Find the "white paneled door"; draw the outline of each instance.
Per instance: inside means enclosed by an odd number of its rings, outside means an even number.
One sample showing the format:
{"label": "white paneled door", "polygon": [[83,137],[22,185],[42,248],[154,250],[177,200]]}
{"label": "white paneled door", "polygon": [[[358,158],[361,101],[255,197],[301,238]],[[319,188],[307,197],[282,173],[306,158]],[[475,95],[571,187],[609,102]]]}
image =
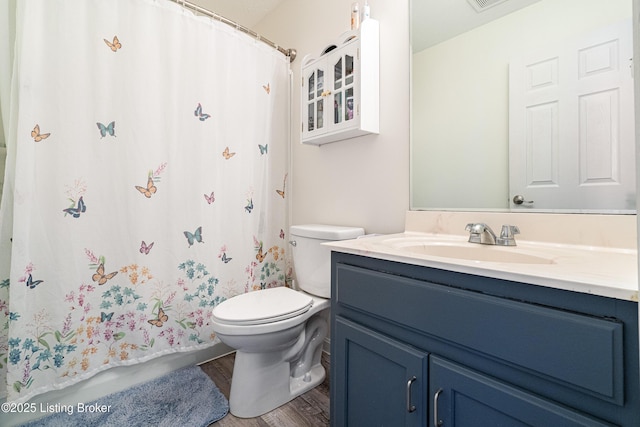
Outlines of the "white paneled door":
{"label": "white paneled door", "polygon": [[510,61],[509,96],[510,200],[512,209],[560,209],[590,211],[635,210],[635,170],[634,115],[632,53],[632,27],[630,21],[601,29],[575,40]]}

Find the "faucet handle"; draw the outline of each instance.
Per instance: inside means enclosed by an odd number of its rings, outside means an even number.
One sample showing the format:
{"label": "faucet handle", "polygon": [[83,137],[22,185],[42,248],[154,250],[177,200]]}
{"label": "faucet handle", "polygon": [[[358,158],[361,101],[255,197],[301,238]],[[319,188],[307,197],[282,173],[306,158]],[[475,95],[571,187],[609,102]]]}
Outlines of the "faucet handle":
{"label": "faucet handle", "polygon": [[466,231],[470,232],[469,241],[471,243],[477,243],[493,245],[496,244],[496,235],[487,224],[483,223],[468,223],[465,228]]}
{"label": "faucet handle", "polygon": [[485,224],[479,223],[468,223],[465,228],[465,231],[467,231],[474,234],[479,234],[484,232],[485,230]]}
{"label": "faucet handle", "polygon": [[480,224],[476,223],[470,223],[466,225],[465,230],[466,231],[470,233],[468,241],[471,243],[481,243],[481,238],[480,236],[483,231],[483,230]]}
{"label": "faucet handle", "polygon": [[516,244],[514,234],[520,234],[520,230],[517,226],[509,225],[503,225],[501,231],[500,236],[497,240],[497,245],[511,246],[515,246]]}
{"label": "faucet handle", "polygon": [[516,234],[520,234],[520,230],[517,226],[509,225],[503,225],[501,231],[500,237],[512,237]]}

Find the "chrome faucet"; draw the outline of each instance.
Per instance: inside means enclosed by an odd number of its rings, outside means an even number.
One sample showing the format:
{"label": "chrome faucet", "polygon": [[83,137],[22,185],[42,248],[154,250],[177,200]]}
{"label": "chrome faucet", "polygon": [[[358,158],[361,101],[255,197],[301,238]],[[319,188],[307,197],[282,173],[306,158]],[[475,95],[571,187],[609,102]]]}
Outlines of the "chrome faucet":
{"label": "chrome faucet", "polygon": [[514,235],[520,233],[518,226],[504,225],[503,224],[499,238],[488,225],[484,223],[468,223],[465,228],[466,231],[470,232],[469,241],[470,243],[474,243],[490,245],[509,246],[516,246],[516,243]]}

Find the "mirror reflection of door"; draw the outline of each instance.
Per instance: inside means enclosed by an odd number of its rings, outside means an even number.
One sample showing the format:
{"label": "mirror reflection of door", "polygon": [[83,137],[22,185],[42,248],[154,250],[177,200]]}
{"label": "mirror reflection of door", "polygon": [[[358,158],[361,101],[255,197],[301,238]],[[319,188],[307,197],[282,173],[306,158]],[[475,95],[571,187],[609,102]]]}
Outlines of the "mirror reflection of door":
{"label": "mirror reflection of door", "polygon": [[510,201],[512,209],[542,209],[553,208],[592,211],[635,210],[635,173],[634,112],[632,68],[632,26],[630,21],[589,33],[574,42],[525,55],[510,62],[509,97],[509,149]]}

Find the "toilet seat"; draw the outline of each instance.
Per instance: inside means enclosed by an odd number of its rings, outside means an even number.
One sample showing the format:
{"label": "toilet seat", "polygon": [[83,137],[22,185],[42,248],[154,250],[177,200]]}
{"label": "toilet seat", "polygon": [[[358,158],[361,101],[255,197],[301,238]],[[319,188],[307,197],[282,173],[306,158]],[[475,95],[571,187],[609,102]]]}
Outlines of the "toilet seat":
{"label": "toilet seat", "polygon": [[231,325],[257,325],[275,322],[295,317],[307,312],[313,304],[313,300],[311,296],[296,291],[286,287],[276,287],[242,294],[229,299],[215,307],[212,314],[216,321]]}

